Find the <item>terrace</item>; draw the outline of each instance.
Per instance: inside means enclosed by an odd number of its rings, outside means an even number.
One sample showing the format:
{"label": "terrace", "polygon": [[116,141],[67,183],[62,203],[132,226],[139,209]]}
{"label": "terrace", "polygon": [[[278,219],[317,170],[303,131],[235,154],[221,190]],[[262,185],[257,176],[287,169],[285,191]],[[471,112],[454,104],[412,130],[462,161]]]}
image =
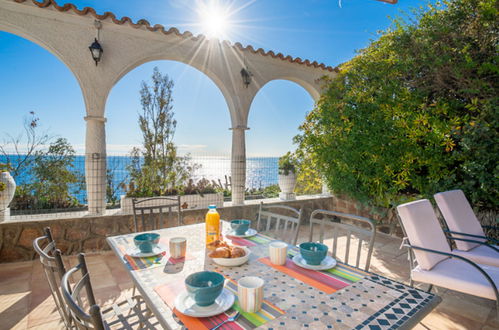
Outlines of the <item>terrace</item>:
{"label": "terrace", "polygon": [[[64,329],[54,303],[39,261],[34,260],[0,265],[0,313],[3,326],[10,329]],[[442,302],[415,327],[415,329],[497,329],[499,325],[493,301],[467,295],[441,288],[436,288],[436,293],[442,298]],[[131,295],[133,283],[120,262],[112,252],[93,252],[88,254],[87,260],[91,275],[95,278],[94,285],[97,300],[99,304],[107,305]],[[400,239],[385,235],[379,235],[376,240],[371,267],[371,271],[407,284],[409,277],[409,266],[407,258],[407,252],[399,249],[401,243]],[[301,227],[299,241],[305,241],[309,228]],[[67,264],[72,266],[76,264],[76,256],[68,256],[63,259]]]}
{"label": "terrace", "polygon": [[[108,306],[138,293],[146,303],[153,328],[195,328],[205,320],[201,312],[188,320],[171,297],[181,296],[171,288],[192,273],[207,270],[226,275],[225,291],[243,275],[264,278],[265,321],[261,321],[262,315],[247,311],[236,325],[242,328],[353,328],[357,326],[369,328],[463,329],[499,329],[498,308],[494,301],[436,286],[428,293],[426,283],[412,283],[408,248],[403,246],[402,236],[410,236],[401,227],[394,204],[388,209],[330,192],[327,185],[343,179],[342,173],[319,173],[316,164],[308,165],[312,173],[297,184],[295,174],[298,162],[307,163],[308,149],[296,160],[289,154],[283,157],[250,157],[247,150],[249,118],[258,95],[265,86],[277,80],[295,83],[319,108],[322,95],[338,99],[324,82],[341,76],[340,68],[217,39],[156,25],[142,19],[135,22],[128,17],[118,18],[112,13],[99,14],[92,8],[80,9],[71,4],[59,5],[55,1],[0,0],[0,30],[28,39],[60,59],[78,83],[84,100],[86,133],[84,152],[65,155],[40,150],[37,160],[24,159],[31,164],[15,175],[17,191],[2,162],[15,167],[22,163],[23,156],[8,154],[0,144],[0,185],[0,214],[0,329],[66,329],[33,244],[49,226],[67,271],[79,264],[78,253],[85,254],[97,305]],[[106,143],[107,101],[113,89],[127,74],[145,63],[160,60],[175,61],[196,70],[208,79],[226,103],[231,139],[230,154],[178,155],[147,162],[145,154],[111,154]],[[345,149],[358,157],[341,159],[355,172],[355,184],[378,182],[379,191],[398,186],[399,200],[418,199],[430,192],[412,193],[411,179],[404,177],[406,162],[417,163],[412,150],[427,144],[446,151],[436,161],[447,159],[450,152],[458,149],[449,137],[461,128],[434,120],[439,130],[450,129],[437,143],[432,138],[435,130],[420,117],[399,125],[409,129],[397,138],[417,137],[399,164],[390,158],[382,170],[389,178],[365,177],[385,150],[367,140],[364,151]],[[301,243],[318,240],[308,236],[314,210],[325,210],[348,215],[344,223],[336,216],[319,218],[327,225],[354,225],[360,219],[357,229],[365,233],[373,223],[374,248],[368,269],[341,257],[345,252],[362,258],[360,264],[369,263],[369,245],[348,234],[333,235],[321,225],[314,225],[329,249],[339,241],[332,252],[334,267],[315,269],[295,260]],[[247,236],[227,235],[229,223],[223,222],[225,238],[237,247],[244,247],[245,262],[234,267],[219,267],[204,245],[205,216],[208,205],[216,205],[222,220],[251,219],[254,233]],[[164,245],[160,253],[148,256],[133,245],[135,234],[147,230],[160,235]],[[155,221],[165,212],[167,223],[150,229],[137,222],[140,202],[145,202]],[[286,207],[271,233],[272,216],[266,220],[267,228],[259,228],[263,207]],[[166,241],[178,236],[187,238],[187,250],[178,262],[169,257],[174,250]],[[286,262],[279,264],[272,262],[271,242],[274,238],[286,242]],[[160,191],[177,203],[166,211],[146,200]],[[489,208],[485,213],[478,213],[477,225],[497,225],[497,212]],[[431,182],[441,180],[441,173],[430,173],[429,162],[412,170]],[[230,312],[245,310],[240,300],[222,312],[205,318],[217,323]],[[319,147],[332,141],[318,139],[334,129],[317,126],[306,134],[314,134]],[[330,123],[348,122],[338,110],[345,104],[332,104]],[[162,182],[139,184],[147,172],[162,174]],[[297,220],[296,240],[284,238],[288,223]],[[175,170],[155,167],[166,159],[185,164]],[[480,190],[472,198],[480,200],[482,192],[494,190],[482,176]],[[465,166],[466,177],[470,168],[487,171],[484,160],[477,157],[478,166]],[[329,165],[331,149],[313,161]],[[187,167],[193,168],[177,182],[168,181],[169,174],[181,175]],[[91,54],[81,52],[81,40],[95,40],[89,47]],[[445,216],[441,215],[436,230],[423,231],[424,236],[438,232]],[[404,114],[383,113],[386,118],[403,118]],[[362,122],[358,136],[370,136]],[[361,100],[369,99],[367,108],[371,108],[371,95],[358,94]],[[335,148],[333,158],[341,158],[346,152]],[[473,102],[463,108],[472,111],[479,107]],[[352,124],[360,107],[353,105]],[[488,233],[493,243],[497,233],[492,228]],[[12,203],[4,197],[15,192],[16,196]],[[367,158],[365,168],[353,166]],[[454,165],[450,163],[440,167],[442,173]],[[371,126],[382,124],[375,115]],[[36,128],[38,119],[33,115],[31,126]],[[414,226],[429,218],[419,216]],[[490,265],[493,282],[497,268]],[[379,112],[391,107],[381,103]],[[386,146],[397,140],[390,135]],[[473,274],[467,273],[463,280],[473,279]],[[398,0],[379,0],[393,5]],[[334,131],[346,133],[339,124]],[[237,289],[231,295],[242,298]],[[170,296],[159,293],[166,288]],[[373,62],[385,63],[383,57]],[[293,208],[299,215],[293,219]],[[481,126],[472,121],[470,127]]]}

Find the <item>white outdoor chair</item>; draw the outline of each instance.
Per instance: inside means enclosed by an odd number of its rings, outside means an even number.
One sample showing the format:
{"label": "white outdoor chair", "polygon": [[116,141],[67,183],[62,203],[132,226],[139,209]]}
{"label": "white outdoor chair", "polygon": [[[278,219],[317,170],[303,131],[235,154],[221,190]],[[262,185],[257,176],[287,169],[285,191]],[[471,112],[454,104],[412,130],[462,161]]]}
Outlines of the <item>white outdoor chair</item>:
{"label": "white outdoor chair", "polygon": [[399,205],[397,209],[400,222],[406,236],[403,242],[403,246],[410,248],[409,253],[411,268],[411,286],[414,281],[430,284],[429,292],[434,285],[496,301],[496,309],[499,301],[499,294],[495,283],[499,283],[499,269],[491,266],[477,264],[467,258],[451,253],[450,247],[430,202],[425,199]]}
{"label": "white outdoor chair", "polygon": [[[319,234],[319,242],[324,244],[324,235],[332,234],[332,254],[333,258],[338,258],[337,247],[340,235],[345,233],[346,241],[345,257],[341,260],[346,264],[369,271],[371,257],[373,252],[374,244],[376,233],[376,228],[374,222],[367,218],[351,214],[347,214],[334,211],[324,210],[317,209],[312,212],[310,218],[309,241],[315,241],[314,228],[318,230]],[[365,253],[365,263],[361,261],[362,248],[364,240],[367,244],[367,250]],[[354,252],[355,264],[349,262],[352,250]],[[323,217],[318,220],[318,216]],[[350,239],[353,235],[354,240]],[[354,241],[357,242],[355,247]]]}
{"label": "white outdoor chair", "polygon": [[302,213],[302,209],[298,210],[294,208],[284,205],[265,205],[261,202],[260,205],[257,217],[257,231],[263,231],[267,234],[275,238],[286,242],[290,244],[296,245],[298,237],[298,233],[301,221]]}
{"label": "white outdoor chair", "polygon": [[497,240],[486,237],[484,232],[469,203],[464,193],[460,190],[453,190],[435,194],[434,197],[444,220],[448,228],[447,232],[450,239],[454,240],[456,247],[453,253],[467,258],[477,263],[499,267],[499,250],[498,245],[488,244],[487,240],[497,244]]}

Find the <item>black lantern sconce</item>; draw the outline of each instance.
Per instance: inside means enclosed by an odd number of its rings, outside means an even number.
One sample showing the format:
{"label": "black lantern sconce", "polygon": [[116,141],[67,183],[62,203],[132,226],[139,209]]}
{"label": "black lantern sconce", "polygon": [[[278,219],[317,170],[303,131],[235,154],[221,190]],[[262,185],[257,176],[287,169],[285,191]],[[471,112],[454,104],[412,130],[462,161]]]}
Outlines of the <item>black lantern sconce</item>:
{"label": "black lantern sconce", "polygon": [[252,73],[246,68],[242,68],[241,71],[240,71],[243,82],[243,83],[247,89],[248,87],[251,82]]}
{"label": "black lantern sconce", "polygon": [[97,67],[98,63],[101,59],[103,53],[103,49],[98,40],[99,40],[99,32],[102,26],[102,22],[95,20],[94,24],[97,30],[97,36],[94,40],[94,41],[89,47],[92,57]]}

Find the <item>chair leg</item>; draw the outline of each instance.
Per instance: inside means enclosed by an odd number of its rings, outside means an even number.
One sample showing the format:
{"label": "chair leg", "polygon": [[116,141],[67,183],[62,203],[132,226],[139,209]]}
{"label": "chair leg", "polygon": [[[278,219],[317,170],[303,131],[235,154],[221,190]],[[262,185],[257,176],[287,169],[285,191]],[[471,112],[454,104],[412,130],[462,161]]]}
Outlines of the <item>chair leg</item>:
{"label": "chair leg", "polygon": [[434,285],[430,284],[428,289],[427,292],[430,293],[433,287],[433,286]]}

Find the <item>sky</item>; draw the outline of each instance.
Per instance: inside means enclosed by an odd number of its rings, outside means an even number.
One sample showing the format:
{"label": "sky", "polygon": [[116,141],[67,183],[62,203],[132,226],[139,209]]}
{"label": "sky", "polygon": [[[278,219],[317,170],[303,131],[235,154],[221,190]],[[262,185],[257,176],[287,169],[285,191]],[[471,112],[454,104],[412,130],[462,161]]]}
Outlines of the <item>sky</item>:
{"label": "sky", "polygon": [[[377,32],[390,26],[390,18],[409,13],[411,8],[422,6],[427,1],[413,0],[400,0],[396,6],[373,0],[221,0],[216,1],[174,0],[119,0],[72,0],[78,8],[93,7],[99,13],[111,10],[117,17],[128,16],[134,21],[144,18],[152,24],[161,24],[168,28],[173,26],[182,31],[188,30],[194,33],[216,34],[212,25],[202,23],[213,18],[206,6],[217,5],[219,9],[215,14],[226,12],[228,23],[218,31],[226,39],[259,48],[336,66],[354,57],[357,50],[364,48],[377,36]],[[175,82],[173,94],[175,117],[178,123],[174,141],[182,152],[189,152],[195,155],[230,155],[231,137],[229,112],[223,96],[213,82],[202,73],[185,64],[172,61],[156,61],[143,64],[123,77],[112,89],[106,105],[106,135],[108,154],[126,154],[132,147],[141,143],[141,137],[137,122],[140,105],[139,90],[141,81],[148,81],[155,65]],[[84,152],[85,126],[85,109],[81,92],[76,80],[67,67],[49,52],[37,45],[20,37],[0,31],[0,125],[0,141],[5,144],[9,138],[19,136],[23,130],[23,119],[33,110],[39,118],[40,130],[54,136],[66,138],[78,152]],[[292,143],[292,138],[299,133],[298,127],[304,120],[306,113],[313,109],[314,103],[309,94],[294,82],[278,80],[264,86],[251,105],[246,142],[248,156],[278,156],[296,148]],[[58,0],[59,5],[69,2]]]}

